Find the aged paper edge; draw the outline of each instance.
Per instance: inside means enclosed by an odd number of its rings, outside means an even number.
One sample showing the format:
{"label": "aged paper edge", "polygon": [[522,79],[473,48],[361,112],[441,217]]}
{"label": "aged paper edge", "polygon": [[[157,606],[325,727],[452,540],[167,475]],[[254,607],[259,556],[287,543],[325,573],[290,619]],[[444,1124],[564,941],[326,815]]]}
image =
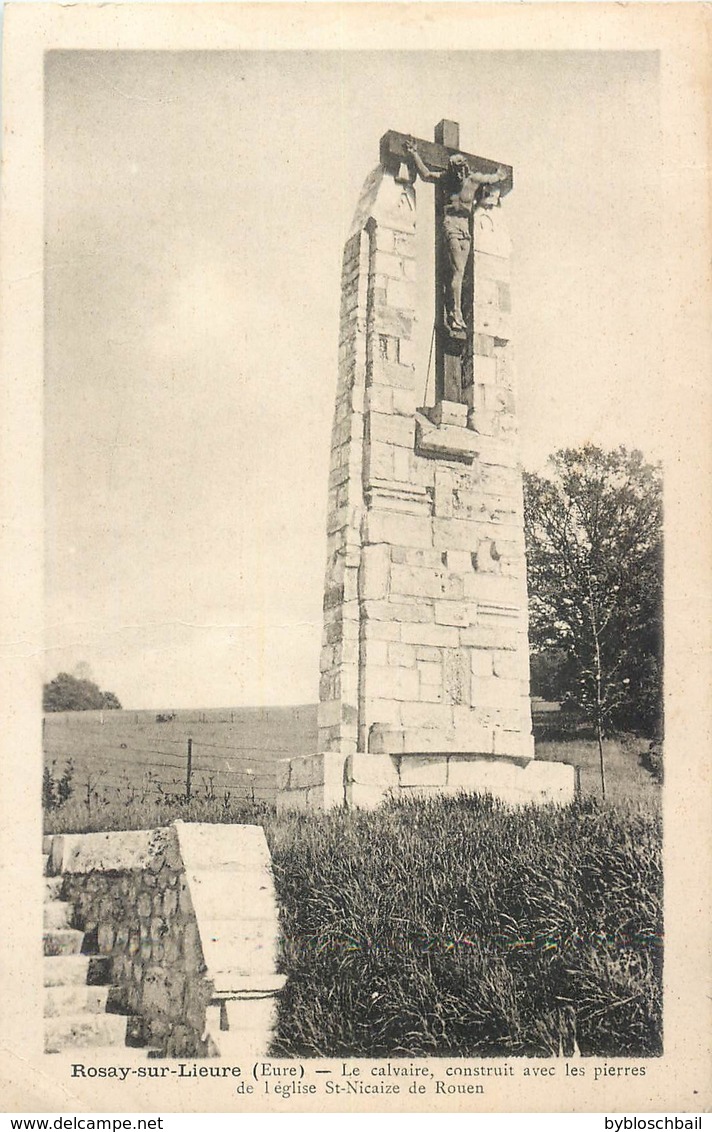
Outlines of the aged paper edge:
{"label": "aged paper edge", "polygon": [[[666,961],[665,1055],[648,1061],[645,1078],[523,1083],[522,1079],[493,1087],[480,1111],[703,1111],[710,1107],[710,765],[710,592],[712,532],[710,500],[709,137],[709,8],[703,5],[524,5],[455,4],[161,5],[75,6],[10,4],[5,10],[3,73],[4,160],[2,192],[2,560],[4,565],[0,609],[6,711],[2,736],[4,774],[0,854],[5,930],[2,936],[3,1016],[1,1078],[7,1111],[237,1111],[229,1092],[203,1083],[180,1092],[156,1082],[130,1088],[69,1079],[66,1060],[42,1056],[39,841],[40,837],[42,590],[43,55],[47,49],[414,49],[619,49],[660,51],[666,194],[659,211],[667,248],[664,305],[669,443],[666,461],[666,776],[665,795]],[[362,1098],[347,1107],[352,1111],[419,1111],[418,1098]],[[288,1111],[344,1111],[344,1101],[296,1098]],[[466,1101],[447,1100],[438,1111],[475,1111]],[[252,1109],[241,1099],[240,1112],[270,1110],[263,1099]],[[425,1110],[436,1111],[431,1096]]]}

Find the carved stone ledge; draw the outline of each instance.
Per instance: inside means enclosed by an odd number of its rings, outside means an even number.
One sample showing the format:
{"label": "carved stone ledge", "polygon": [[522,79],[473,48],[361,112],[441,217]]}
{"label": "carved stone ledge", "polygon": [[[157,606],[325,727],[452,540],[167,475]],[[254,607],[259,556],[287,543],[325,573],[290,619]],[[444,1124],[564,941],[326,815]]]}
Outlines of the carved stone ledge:
{"label": "carved stone ledge", "polygon": [[417,455],[429,458],[453,460],[465,463],[472,463],[479,451],[481,441],[473,431],[460,425],[446,423],[436,424],[427,414],[427,408],[416,411],[415,451]]}

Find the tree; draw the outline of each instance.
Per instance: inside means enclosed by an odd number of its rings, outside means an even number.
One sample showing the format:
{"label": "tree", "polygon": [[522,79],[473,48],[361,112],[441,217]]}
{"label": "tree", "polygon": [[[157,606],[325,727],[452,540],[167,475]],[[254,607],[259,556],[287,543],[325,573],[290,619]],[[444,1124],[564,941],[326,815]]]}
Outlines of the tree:
{"label": "tree", "polygon": [[557,652],[556,662],[549,667],[557,684],[558,698],[581,712],[595,729],[600,753],[602,790],[605,797],[603,737],[613,729],[639,730],[650,735],[659,732],[661,722],[662,630],[662,495],[660,466],[646,463],[641,453],[620,448],[609,452],[588,444],[580,449],[561,449],[549,459],[549,477],[525,473],[525,527],[527,543],[531,641],[536,652]]}
{"label": "tree", "polygon": [[88,679],[82,679],[67,673],[61,673],[49,683],[43,686],[43,711],[50,712],[88,710],[121,710],[121,704],[114,693],[101,691],[97,684]]}

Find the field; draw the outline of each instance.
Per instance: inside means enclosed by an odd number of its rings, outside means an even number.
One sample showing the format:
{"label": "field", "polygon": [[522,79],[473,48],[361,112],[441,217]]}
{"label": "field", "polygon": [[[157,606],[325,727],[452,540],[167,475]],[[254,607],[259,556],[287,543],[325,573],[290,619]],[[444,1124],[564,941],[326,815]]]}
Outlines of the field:
{"label": "field", "polygon": [[99,711],[52,713],[45,716],[44,731],[45,762],[57,776],[71,759],[74,769],[75,791],[95,806],[118,796],[135,801],[186,795],[188,763],[188,740],[192,740],[191,793],[196,797],[268,802],[274,799],[275,761],[293,755],[313,753],[316,749],[316,705],[289,707],[217,709],[201,711]]}
{"label": "field", "polygon": [[[316,705],[290,707],[235,708],[189,711],[121,711],[52,713],[45,716],[44,735],[45,763],[57,778],[71,759],[75,796],[84,799],[87,809],[98,808],[119,797],[125,804],[176,800],[187,794],[188,740],[193,740],[190,791],[193,798],[230,804],[275,801],[275,762],[290,756],[312,754],[317,752]],[[605,742],[607,794],[611,800],[654,803],[660,789],[639,763],[639,753],[646,747],[646,740],[626,739]],[[547,761],[565,761],[576,766],[582,795],[600,794],[597,745],[590,739],[536,739],[536,755]],[[551,733],[550,724],[541,725],[543,736]],[[535,716],[535,738],[540,727]]]}

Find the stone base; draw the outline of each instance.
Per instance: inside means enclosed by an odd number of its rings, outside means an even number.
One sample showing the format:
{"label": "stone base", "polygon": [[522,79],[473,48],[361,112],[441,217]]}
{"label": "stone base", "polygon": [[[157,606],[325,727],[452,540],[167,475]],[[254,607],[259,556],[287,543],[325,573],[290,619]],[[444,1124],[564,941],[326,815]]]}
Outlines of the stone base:
{"label": "stone base", "polygon": [[389,797],[422,797],[468,793],[488,794],[509,805],[567,803],[573,800],[575,789],[575,768],[567,764],[547,762],[541,760],[448,753],[399,755],[358,753],[350,756],[332,753],[284,760],[279,765],[277,807],[285,809],[329,809],[338,807],[374,809]]}

